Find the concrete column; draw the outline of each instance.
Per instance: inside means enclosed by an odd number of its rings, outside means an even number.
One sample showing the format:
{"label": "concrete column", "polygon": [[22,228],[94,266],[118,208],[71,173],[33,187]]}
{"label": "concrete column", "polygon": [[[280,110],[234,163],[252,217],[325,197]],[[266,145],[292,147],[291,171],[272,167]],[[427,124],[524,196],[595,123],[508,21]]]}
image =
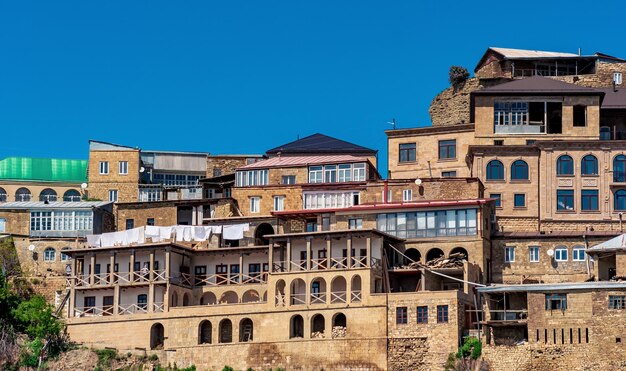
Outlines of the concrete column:
{"label": "concrete column", "polygon": [[311,247],[312,243],[310,238],[309,237],[306,241],[306,269],[307,271],[311,270]]}
{"label": "concrete column", "polygon": [[366,266],[369,267],[371,266],[371,258],[372,252],[371,245],[372,247],[371,241],[371,237],[367,237],[366,240]]}
{"label": "concrete column", "polygon": [[274,244],[272,243],[269,245],[268,258],[269,272],[272,272],[273,270],[273,252]]}
{"label": "concrete column", "polygon": [[154,279],[154,252],[152,249],[149,254],[149,280],[151,283]]}
{"label": "concrete column", "polygon": [[352,277],[346,277],[346,301],[348,304],[351,303],[352,299]]}
{"label": "concrete column", "polygon": [[244,264],[243,259],[243,253],[241,253],[239,257],[239,268],[240,266],[239,273],[239,282],[240,284],[243,283],[243,270],[244,266],[242,265]]}
{"label": "concrete column", "polygon": [[[70,278],[71,277],[76,277],[78,276],[77,267],[77,259],[75,258],[74,257],[71,261],[71,268],[72,270]],[[76,285],[76,280],[75,278],[71,278],[70,280],[72,288],[73,287]]]}
{"label": "concrete column", "polygon": [[347,267],[350,268],[352,267],[352,238],[350,237],[348,237],[347,242],[347,261],[348,259]]}
{"label": "concrete column", "polygon": [[152,282],[149,284],[148,299],[148,313],[152,313],[154,310],[154,300],[155,286]]}
{"label": "concrete column", "polygon": [[331,238],[327,238],[326,243],[326,261],[327,261],[326,265],[326,269],[330,269],[332,265],[331,266],[332,248],[332,240]]}
{"label": "concrete column", "polygon": [[110,267],[109,278],[109,284],[114,284],[115,280],[115,257],[115,253],[111,253],[110,260],[110,264],[109,262]]}
{"label": "concrete column", "polygon": [[90,254],[90,268],[89,273],[90,271],[89,278],[89,283],[90,285],[94,285],[95,283],[95,254]]}
{"label": "concrete column", "polygon": [[290,272],[291,270],[291,240],[289,239],[288,238],[286,247],[287,251],[287,266],[286,271]]}
{"label": "concrete column", "polygon": [[120,290],[119,285],[115,285],[114,288],[114,292],[113,311],[114,315],[118,315],[119,313],[120,292]]}
{"label": "concrete column", "polygon": [[286,281],[284,293],[284,301],[285,307],[289,307],[291,304],[291,297],[290,299],[291,293],[291,284],[289,281],[285,280]]}
{"label": "concrete column", "polygon": [[165,253],[165,272],[166,280],[169,282],[171,270],[170,267],[170,251],[168,248]]}
{"label": "concrete column", "polygon": [[134,271],[135,255],[135,251],[133,250],[132,249],[130,255],[130,259],[129,278],[130,282],[134,282],[135,275]]}
{"label": "concrete column", "polygon": [[74,317],[75,313],[75,305],[76,307],[75,298],[75,287],[73,283],[72,284],[70,288],[70,293],[68,305],[68,318],[70,318]]}

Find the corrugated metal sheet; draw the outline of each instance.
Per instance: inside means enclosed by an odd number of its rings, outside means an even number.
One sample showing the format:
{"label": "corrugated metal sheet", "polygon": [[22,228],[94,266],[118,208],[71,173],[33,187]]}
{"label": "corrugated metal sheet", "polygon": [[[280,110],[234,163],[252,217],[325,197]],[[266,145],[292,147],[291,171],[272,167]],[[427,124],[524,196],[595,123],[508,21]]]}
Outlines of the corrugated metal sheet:
{"label": "corrugated metal sheet", "polygon": [[183,171],[181,172],[189,171],[206,172],[207,162],[207,155],[205,154],[200,155],[182,154],[171,154],[155,153],[154,162],[154,170],[160,170]]}
{"label": "corrugated metal sheet", "polygon": [[566,283],[544,284],[531,284],[509,285],[496,285],[485,287],[481,287],[476,290],[482,293],[493,293],[516,292],[546,292],[563,291],[586,290],[592,290],[605,289],[609,290],[618,289],[626,289],[626,282],[593,281],[595,282]]}
{"label": "corrugated metal sheet", "polygon": [[343,163],[366,162],[368,158],[350,155],[328,155],[326,156],[292,156],[276,157],[261,161],[238,168],[237,170],[260,169],[282,167],[302,166],[320,164]]}
{"label": "corrugated metal sheet", "polygon": [[47,203],[39,201],[33,201],[31,202],[12,202],[0,203],[0,209],[12,209],[10,210],[19,209],[85,209],[95,207],[102,207],[108,205],[113,203],[109,201],[98,201],[64,202],[59,201],[57,202],[51,202]]}
{"label": "corrugated metal sheet", "polygon": [[578,54],[572,53],[555,52],[547,51],[530,50],[516,49],[507,48],[491,47],[490,49],[502,55],[506,58],[539,58],[562,57],[578,57]]}
{"label": "corrugated metal sheet", "polygon": [[615,250],[626,249],[626,233],[616,237],[587,249],[588,252],[597,252]]}
{"label": "corrugated metal sheet", "polygon": [[39,181],[56,182],[81,183],[87,181],[87,170],[88,160],[59,159],[41,158],[19,157],[10,157],[0,160],[0,179],[5,180]]}

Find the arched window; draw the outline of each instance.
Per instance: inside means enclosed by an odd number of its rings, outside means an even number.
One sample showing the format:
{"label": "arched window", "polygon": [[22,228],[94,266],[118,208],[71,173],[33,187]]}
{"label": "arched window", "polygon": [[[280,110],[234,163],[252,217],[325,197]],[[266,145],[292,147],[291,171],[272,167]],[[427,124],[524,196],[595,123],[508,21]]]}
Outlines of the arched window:
{"label": "arched window", "polygon": [[325,319],[323,315],[321,314],[317,314],[312,317],[311,322],[311,338],[324,338],[325,326]]}
{"label": "arched window", "polygon": [[421,254],[419,250],[415,248],[407,248],[405,252],[408,262],[406,263],[419,262],[421,259]]}
{"label": "arched window", "polygon": [[351,284],[351,301],[352,303],[356,303],[361,302],[362,295],[361,290],[361,278],[359,275],[355,275],[352,277]]}
{"label": "arched window", "polygon": [[342,313],[337,313],[333,316],[332,321],[332,338],[342,338],[346,336],[347,325],[346,322],[346,316]]}
{"label": "arched window", "polygon": [[222,343],[231,343],[232,341],[232,322],[228,319],[223,319],[219,324],[219,342]]}
{"label": "arched window", "polygon": [[301,279],[297,278],[292,281],[291,286],[291,290],[290,305],[302,305],[306,304],[306,286],[305,282]]}
{"label": "arched window", "polygon": [[184,306],[188,306],[190,305],[189,300],[189,296],[186,292],[183,296],[183,300],[182,305]]}
{"label": "arched window", "polygon": [[462,254],[464,260],[467,260],[468,258],[468,253],[466,249],[462,247],[454,247],[450,252],[450,256],[454,254]]}
{"label": "arched window", "polygon": [[342,276],[336,276],[331,282],[331,303],[347,303],[347,286],[346,279]]}
{"label": "arched window", "polygon": [[76,202],[80,201],[81,197],[79,191],[72,189],[70,189],[65,192],[63,196],[63,201],[68,202]]}
{"label": "arched window", "polygon": [[31,193],[29,189],[22,187],[17,190],[15,194],[15,201],[18,202],[26,202],[31,201]]}
{"label": "arched window", "polygon": [[626,182],[626,156],[624,155],[619,155],[614,158],[613,163],[613,174],[614,182]]}
{"label": "arched window", "polygon": [[213,305],[217,303],[217,299],[214,293],[210,292],[207,292],[203,294],[200,300],[200,305]]}
{"label": "arched window", "polygon": [[426,259],[427,262],[437,259],[443,256],[444,256],[444,254],[442,250],[438,248],[433,248],[427,252]]}
{"label": "arched window", "polygon": [[68,250],[71,248],[69,247],[63,247],[61,250],[61,261],[67,261],[71,259],[70,256],[63,252],[64,250]]}
{"label": "arched window", "polygon": [[198,344],[211,344],[212,342],[212,325],[210,321],[208,320],[203,320],[199,325]]}
{"label": "arched window", "polygon": [[592,155],[587,155],[582,158],[581,165],[581,174],[584,176],[591,176],[598,175],[598,161],[596,157]]}
{"label": "arched window", "polygon": [[501,161],[497,160],[491,160],[487,165],[486,179],[489,180],[504,180],[504,167]]}
{"label": "arched window", "polygon": [[0,202],[6,202],[7,200],[7,195],[6,190],[0,187]]}
{"label": "arched window", "polygon": [[529,173],[528,166],[526,162],[522,160],[515,160],[511,165],[511,180],[528,180],[529,178]]}
{"label": "arched window", "polygon": [[557,175],[559,176],[570,175],[574,175],[574,163],[572,157],[568,155],[561,155],[557,160]]}
{"label": "arched window", "polygon": [[568,261],[568,250],[566,246],[558,246],[555,251],[555,260],[558,261]]}
{"label": "arched window", "polygon": [[303,338],[304,336],[304,321],[302,316],[300,315],[295,315],[291,318],[290,323],[290,331],[289,338]]}
{"label": "arched window", "polygon": [[164,329],[163,325],[159,323],[155,323],[151,328],[150,333],[150,347],[152,350],[157,349],[163,349],[164,343]]}
{"label": "arched window", "polygon": [[237,294],[233,291],[227,291],[222,294],[219,301],[219,304],[234,304],[238,303],[238,298]]}
{"label": "arched window", "polygon": [[49,247],[44,250],[44,261],[51,262],[55,261],[56,257],[56,251],[54,248],[50,247]]}
{"label": "arched window", "polygon": [[255,290],[248,290],[242,295],[242,299],[241,302],[243,303],[247,303],[260,302],[261,300],[259,293]]}
{"label": "arched window", "polygon": [[242,342],[248,342],[253,340],[253,324],[252,320],[248,318],[245,318],[241,320],[239,328],[239,341]]}
{"label": "arched window", "polygon": [[311,281],[310,296],[310,304],[326,304],[326,281],[322,278],[316,278]]}
{"label": "arched window", "polygon": [[276,306],[285,306],[285,289],[286,285],[284,280],[281,279],[277,281],[276,285],[275,302]]}
{"label": "arched window", "polygon": [[172,300],[170,306],[171,307],[177,307],[178,305],[178,295],[176,291],[174,291],[172,295]]}
{"label": "arched window", "polygon": [[621,189],[614,192],[614,210],[618,211],[622,211],[626,210],[626,190],[622,189]]}
{"label": "arched window", "polygon": [[39,201],[46,202],[44,201],[52,202],[56,202],[57,200],[57,193],[53,189],[47,188],[43,190],[42,190],[39,196]]}

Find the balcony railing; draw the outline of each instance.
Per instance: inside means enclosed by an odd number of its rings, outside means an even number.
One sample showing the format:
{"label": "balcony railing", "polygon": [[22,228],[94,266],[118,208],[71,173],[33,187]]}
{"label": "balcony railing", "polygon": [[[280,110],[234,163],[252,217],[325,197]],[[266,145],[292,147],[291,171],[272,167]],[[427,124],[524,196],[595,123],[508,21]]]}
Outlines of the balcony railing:
{"label": "balcony railing", "polygon": [[331,296],[330,294],[331,302],[332,304],[339,303],[346,303],[347,301],[347,295],[346,291],[331,291]]}
{"label": "balcony railing", "polygon": [[525,321],[527,318],[528,310],[490,310],[490,321]]}
{"label": "balcony railing", "polygon": [[355,303],[357,302],[361,302],[361,298],[362,296],[361,291],[352,291],[351,296],[351,302]]}
{"label": "balcony railing", "polygon": [[191,286],[222,286],[229,285],[252,284],[263,284],[267,283],[267,276],[266,272],[257,272],[259,273],[245,274],[234,274],[226,273],[222,274],[200,275],[193,276],[187,273],[179,273],[178,282],[184,285]]}
{"label": "balcony railing", "polygon": [[305,305],[306,303],[306,293],[291,293],[290,298],[290,304],[293,305]]}
{"label": "balcony railing", "polygon": [[[363,256],[353,256],[350,260],[351,264],[348,266],[348,257],[334,258],[325,258],[311,259],[311,270],[343,269],[352,268],[367,268],[367,258]],[[273,261],[272,272],[288,272],[287,266],[291,266],[291,271],[306,271],[306,260],[297,260],[292,262],[284,261]],[[371,258],[370,266],[373,268],[381,268],[380,259],[372,257]]]}
{"label": "balcony railing", "polygon": [[119,309],[118,314],[123,315],[130,314],[143,313],[147,313],[148,311],[148,305],[146,304],[131,304],[127,305],[119,305],[118,307]]}
{"label": "balcony railing", "polygon": [[324,292],[319,292],[317,293],[311,293],[310,300],[310,304],[326,304],[326,293]]}
{"label": "balcony railing", "polygon": [[[113,278],[111,280],[111,273],[104,273],[94,274],[94,282],[93,286],[103,286],[115,284],[150,283],[150,271],[135,271],[131,278],[131,272],[115,272],[112,274]],[[66,281],[70,286],[73,279],[75,287],[83,287],[92,286],[90,283],[90,275],[83,274],[71,277],[69,277]],[[153,270],[153,278],[152,282],[159,282],[168,280],[166,279],[165,270]]]}
{"label": "balcony railing", "polygon": [[102,316],[109,316],[114,314],[113,306],[104,306],[100,307],[94,306],[89,306],[85,307],[75,307],[74,309],[75,317],[81,317]]}

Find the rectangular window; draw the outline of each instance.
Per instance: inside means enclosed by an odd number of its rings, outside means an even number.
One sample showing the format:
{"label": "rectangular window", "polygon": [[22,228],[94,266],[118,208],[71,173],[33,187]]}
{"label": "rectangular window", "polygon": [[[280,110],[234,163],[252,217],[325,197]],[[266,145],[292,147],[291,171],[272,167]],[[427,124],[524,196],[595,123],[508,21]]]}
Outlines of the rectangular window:
{"label": "rectangular window", "polygon": [[147,220],[146,225],[150,226],[154,226],[155,225],[155,221],[154,218],[147,218]]}
{"label": "rectangular window", "polygon": [[119,169],[118,167],[119,173],[120,175],[124,175],[128,174],[128,162],[126,161],[119,161]]}
{"label": "rectangular window", "polygon": [[508,263],[509,262],[515,262],[515,247],[511,246],[507,246],[509,247],[505,247],[505,252],[504,261]]}
{"label": "rectangular window", "polygon": [[448,321],[448,305],[438,305],[437,308],[437,322],[440,323],[447,323]]}
{"label": "rectangular window", "polygon": [[622,295],[609,295],[609,301],[608,308],[611,309],[626,309],[626,296]]}
{"label": "rectangular window", "polygon": [[84,309],[86,313],[94,313],[95,311],[95,307],[96,303],[95,296],[87,296],[85,297],[84,298]]}
{"label": "rectangular window", "polygon": [[574,190],[557,190],[557,210],[562,211],[570,211],[574,210]]}
{"label": "rectangular window", "polygon": [[287,175],[281,177],[281,184],[290,185],[295,184],[296,182],[296,176],[294,175]]}
{"label": "rectangular window", "polygon": [[126,219],[126,230],[129,230],[134,228],[134,219]]}
{"label": "rectangular window", "polygon": [[222,175],[222,170],[218,168],[214,168],[212,173],[213,175],[213,177],[218,177]]}
{"label": "rectangular window", "polygon": [[405,189],[407,190],[403,190],[403,201],[406,202],[412,201],[412,190],[410,189]]}
{"label": "rectangular window", "polygon": [[283,211],[284,209],[284,200],[285,196],[274,196],[274,211]]}
{"label": "rectangular window", "polygon": [[366,175],[366,170],[365,163],[358,163],[353,165],[353,181],[358,182],[360,182],[365,181]]}
{"label": "rectangular window", "polygon": [[239,278],[240,268],[239,264],[231,264],[230,267],[230,282],[239,282]]}
{"label": "rectangular window", "polygon": [[583,105],[574,105],[573,108],[573,126],[576,127],[585,127],[587,124],[587,107]]}
{"label": "rectangular window", "polygon": [[310,220],[306,222],[306,232],[316,232],[317,230],[317,221],[315,220]]}
{"label": "rectangular window", "polygon": [[456,157],[456,140],[440,140],[439,143],[439,159],[455,159]]}
{"label": "rectangular window", "polygon": [[331,219],[329,214],[325,214],[323,215],[322,216],[322,231],[329,231],[330,229]]}
{"label": "rectangular window", "polygon": [[442,171],[441,173],[441,177],[444,178],[448,178],[455,177],[457,176],[457,172],[455,171]]}
{"label": "rectangular window", "polygon": [[362,219],[360,218],[356,218],[352,219],[349,219],[349,229],[362,229]]}
{"label": "rectangular window", "polygon": [[[260,169],[262,170],[257,170],[237,171],[236,173],[235,186],[239,187],[252,186],[263,186],[269,184],[269,173],[267,169]],[[198,179],[194,179],[196,184]],[[186,182],[189,183],[189,180]]]}
{"label": "rectangular window", "polygon": [[352,165],[350,164],[342,164],[338,165],[338,181],[341,182],[350,182],[352,179]]}
{"label": "rectangular window", "polygon": [[323,181],[323,167],[321,166],[310,166],[309,169],[309,174],[308,179],[309,177],[309,183],[322,183]]}
{"label": "rectangular window", "polygon": [[337,182],[337,166],[335,165],[325,165],[324,168],[324,182],[327,183],[333,183]]}
{"label": "rectangular window", "polygon": [[540,249],[539,246],[530,246],[529,249],[529,261],[532,262],[539,262],[539,253]]}
{"label": "rectangular window", "polygon": [[573,261],[585,261],[585,251],[584,247],[580,246],[575,246],[573,249]]}
{"label": "rectangular window", "polygon": [[139,309],[146,310],[147,308],[147,294],[139,294],[137,297],[137,305]]}
{"label": "rectangular window", "polygon": [[504,140],[494,140],[494,146],[503,146],[504,144]]}
{"label": "rectangular window", "polygon": [[101,161],[99,164],[100,175],[107,175],[109,172],[109,163],[106,161]]}
{"label": "rectangular window", "polygon": [[426,306],[418,306],[417,309],[417,323],[421,323],[425,324],[428,323],[428,307]]}
{"label": "rectangular window", "polygon": [[558,261],[568,261],[568,250],[566,247],[562,246],[558,247],[557,247],[555,251],[555,260]]}
{"label": "rectangular window", "polygon": [[622,84],[622,73],[616,72],[613,75],[613,80],[617,86]]}
{"label": "rectangular window", "polygon": [[545,294],[546,310],[561,310],[563,311],[567,309],[567,294]]}
{"label": "rectangular window", "polygon": [[501,202],[501,194],[499,193],[491,193],[489,197],[496,200],[495,201],[494,204],[496,208],[502,207]]}
{"label": "rectangular window", "polygon": [[514,194],[514,207],[517,208],[522,208],[526,206],[525,199],[525,194]]}
{"label": "rectangular window", "polygon": [[260,197],[250,197],[250,212],[253,213],[259,213],[260,209]]}
{"label": "rectangular window", "polygon": [[0,233],[5,232],[6,230],[6,219],[2,218],[0,218]]}
{"label": "rectangular window", "polygon": [[109,190],[109,201],[116,202],[118,201],[118,190]]}
{"label": "rectangular window", "polygon": [[599,190],[581,190],[581,209],[584,211],[599,211]]}
{"label": "rectangular window", "polygon": [[407,307],[397,307],[396,310],[396,324],[407,324],[408,322],[408,312]]}
{"label": "rectangular window", "polygon": [[402,143],[404,144],[399,144],[399,161],[400,163],[407,162],[412,162],[416,161],[416,144],[414,143]]}
{"label": "rectangular window", "polygon": [[476,209],[462,209],[458,210],[448,210],[421,212],[393,213],[377,215],[377,229],[401,238],[416,238],[475,235],[477,232],[477,218]]}

